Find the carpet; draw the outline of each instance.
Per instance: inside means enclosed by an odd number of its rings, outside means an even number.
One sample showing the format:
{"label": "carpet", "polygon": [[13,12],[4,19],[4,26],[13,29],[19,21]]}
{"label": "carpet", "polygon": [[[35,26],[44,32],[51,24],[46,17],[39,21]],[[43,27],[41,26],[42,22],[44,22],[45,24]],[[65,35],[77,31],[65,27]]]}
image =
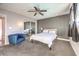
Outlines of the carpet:
{"label": "carpet", "polygon": [[33,43],[32,43],[28,40],[26,40],[20,44],[18,45],[13,46],[13,45],[6,46],[2,47],[0,47],[0,56],[76,56],[69,42],[58,40],[57,39],[53,41],[54,44],[52,46],[52,50],[49,50],[48,46],[47,45],[37,41],[33,41]]}

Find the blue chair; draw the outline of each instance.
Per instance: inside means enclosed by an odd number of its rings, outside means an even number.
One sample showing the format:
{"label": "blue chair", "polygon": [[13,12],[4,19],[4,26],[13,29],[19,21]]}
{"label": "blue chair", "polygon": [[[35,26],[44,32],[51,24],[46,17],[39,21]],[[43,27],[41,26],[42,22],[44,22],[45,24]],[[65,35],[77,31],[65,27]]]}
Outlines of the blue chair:
{"label": "blue chair", "polygon": [[25,40],[25,34],[12,34],[8,36],[9,39],[9,43],[13,45],[19,44],[20,43]]}

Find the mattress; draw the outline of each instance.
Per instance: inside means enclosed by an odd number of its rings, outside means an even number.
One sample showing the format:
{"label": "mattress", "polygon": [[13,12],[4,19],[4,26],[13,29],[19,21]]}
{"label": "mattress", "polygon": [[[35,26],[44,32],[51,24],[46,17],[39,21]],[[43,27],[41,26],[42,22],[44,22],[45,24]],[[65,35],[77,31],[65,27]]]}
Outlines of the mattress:
{"label": "mattress", "polygon": [[56,37],[57,35],[54,33],[50,33],[44,32],[42,33],[36,34],[31,36],[30,39],[36,40],[44,43],[48,43],[48,44],[52,42]]}

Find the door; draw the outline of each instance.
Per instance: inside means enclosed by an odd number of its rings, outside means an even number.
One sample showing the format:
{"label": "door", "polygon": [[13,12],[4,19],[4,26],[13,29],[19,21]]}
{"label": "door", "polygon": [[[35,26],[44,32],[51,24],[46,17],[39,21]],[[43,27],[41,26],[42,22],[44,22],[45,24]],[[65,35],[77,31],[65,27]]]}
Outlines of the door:
{"label": "door", "polygon": [[2,19],[0,19],[0,47],[2,44]]}
{"label": "door", "polygon": [[5,43],[5,18],[4,17],[0,17],[0,46],[3,46]]}

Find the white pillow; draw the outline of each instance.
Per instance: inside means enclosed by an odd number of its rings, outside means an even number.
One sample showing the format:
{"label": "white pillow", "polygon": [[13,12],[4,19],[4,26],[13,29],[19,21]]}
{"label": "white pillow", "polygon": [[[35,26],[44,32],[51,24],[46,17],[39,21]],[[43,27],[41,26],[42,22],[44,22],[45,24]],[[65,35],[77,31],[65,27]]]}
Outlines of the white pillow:
{"label": "white pillow", "polygon": [[49,31],[49,33],[53,33],[56,34],[56,31]]}
{"label": "white pillow", "polygon": [[44,32],[49,32],[49,31],[45,29],[45,30],[42,31]]}

